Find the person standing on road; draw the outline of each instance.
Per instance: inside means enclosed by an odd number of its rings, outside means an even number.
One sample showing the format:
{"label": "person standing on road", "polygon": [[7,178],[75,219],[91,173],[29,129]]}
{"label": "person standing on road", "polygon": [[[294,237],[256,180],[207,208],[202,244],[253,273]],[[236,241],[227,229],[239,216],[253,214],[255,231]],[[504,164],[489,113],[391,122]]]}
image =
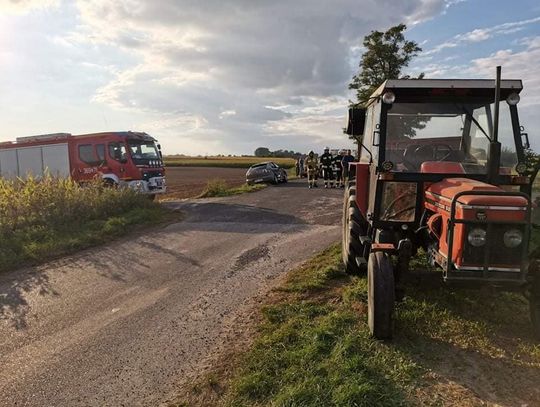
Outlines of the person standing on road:
{"label": "person standing on road", "polygon": [[317,184],[315,178],[318,167],[318,161],[316,156],[315,156],[313,151],[310,151],[308,155],[305,159],[304,162],[304,166],[307,170],[308,182],[308,188],[317,187]]}
{"label": "person standing on road", "polygon": [[333,157],[332,161],[334,176],[335,177],[336,187],[343,188],[344,186],[343,181],[342,160],[345,151],[341,150]]}
{"label": "person standing on road", "polygon": [[351,152],[350,148],[345,155],[343,157],[341,161],[342,165],[343,173],[343,178],[344,182],[348,182],[350,177],[349,176],[349,163],[354,162],[355,160],[351,153]]}
{"label": "person standing on road", "polygon": [[329,151],[329,147],[326,147],[323,154],[321,155],[320,159],[325,188],[328,188],[329,183],[332,188],[334,187],[333,174],[332,165],[333,167],[333,158]]}

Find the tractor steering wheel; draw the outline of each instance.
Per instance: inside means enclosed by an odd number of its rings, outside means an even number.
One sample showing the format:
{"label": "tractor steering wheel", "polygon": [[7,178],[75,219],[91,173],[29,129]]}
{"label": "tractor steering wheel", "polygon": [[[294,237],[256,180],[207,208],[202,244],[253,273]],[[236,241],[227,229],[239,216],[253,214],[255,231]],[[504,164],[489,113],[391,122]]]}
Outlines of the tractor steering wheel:
{"label": "tractor steering wheel", "polygon": [[[417,155],[421,155],[424,150],[429,149],[430,149],[432,159],[436,161],[445,161],[451,154],[453,150],[450,145],[442,143],[438,143],[436,144],[429,144],[421,146],[415,149],[414,154]],[[442,146],[443,147],[442,151],[447,151],[447,153],[441,158],[437,159],[437,152],[442,150],[438,148]]]}
{"label": "tractor steering wheel", "polygon": [[382,215],[381,220],[390,220],[395,218],[403,214],[412,210],[416,209],[416,205],[404,208],[393,212],[393,210],[396,204],[401,201],[405,198],[411,196],[416,196],[416,192],[407,191],[407,192],[401,194],[397,196],[394,200],[390,202]]}

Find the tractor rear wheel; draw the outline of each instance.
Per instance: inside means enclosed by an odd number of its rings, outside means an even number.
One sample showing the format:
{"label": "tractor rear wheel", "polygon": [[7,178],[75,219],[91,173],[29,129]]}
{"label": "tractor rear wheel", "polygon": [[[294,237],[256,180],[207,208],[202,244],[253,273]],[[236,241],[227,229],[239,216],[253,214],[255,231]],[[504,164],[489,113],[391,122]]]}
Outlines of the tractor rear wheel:
{"label": "tractor rear wheel", "polygon": [[355,195],[355,188],[347,188],[344,195],[342,230],[342,257],[346,273],[351,274],[360,274],[366,272],[366,262],[363,257],[364,253],[364,246],[360,240],[360,236],[365,236],[367,227],[366,222],[363,218],[356,204]]}
{"label": "tractor rear wheel", "polygon": [[395,288],[394,275],[390,259],[388,255],[382,252],[375,252],[370,254],[368,264],[368,323],[371,334],[377,339],[391,339],[393,331],[393,315],[395,299]]}

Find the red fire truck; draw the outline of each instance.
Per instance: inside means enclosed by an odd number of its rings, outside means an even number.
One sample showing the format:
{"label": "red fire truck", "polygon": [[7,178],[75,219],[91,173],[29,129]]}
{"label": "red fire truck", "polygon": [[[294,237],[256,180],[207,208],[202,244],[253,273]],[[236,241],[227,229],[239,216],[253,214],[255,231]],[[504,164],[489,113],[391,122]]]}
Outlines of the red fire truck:
{"label": "red fire truck", "polygon": [[46,174],[57,177],[70,177],[78,182],[89,181],[97,177],[102,179],[108,185],[128,186],[151,196],[166,192],[164,165],[162,159],[161,148],[156,139],[145,133],[127,131],[129,132],[112,132],[77,135],[66,133],[49,134],[17,138],[15,142],[0,142],[0,176],[9,179],[32,176],[38,178]]}

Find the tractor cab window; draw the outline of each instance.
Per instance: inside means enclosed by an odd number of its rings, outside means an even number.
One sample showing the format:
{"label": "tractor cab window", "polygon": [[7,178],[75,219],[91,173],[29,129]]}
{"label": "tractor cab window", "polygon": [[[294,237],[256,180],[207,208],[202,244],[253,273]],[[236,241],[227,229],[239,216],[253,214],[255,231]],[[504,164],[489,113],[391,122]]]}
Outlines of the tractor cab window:
{"label": "tractor cab window", "polygon": [[133,160],[136,165],[148,165],[151,160],[158,160],[161,158],[154,142],[153,141],[149,141],[132,139],[128,139],[128,143],[130,150],[131,156]]}
{"label": "tractor cab window", "polygon": [[365,129],[365,133],[362,137],[363,148],[359,147],[360,162],[365,163],[369,163],[373,160],[376,163],[378,158],[380,135],[379,126],[381,107],[380,103],[375,103],[368,108],[366,114]]}
{"label": "tractor cab window", "polygon": [[[487,173],[487,150],[493,130],[491,126],[493,105],[489,103],[464,104],[460,103],[394,103],[389,109],[387,116],[387,128],[385,152],[385,160],[394,163],[394,171],[407,172],[431,172],[436,168],[441,168],[441,172],[456,173],[483,174]],[[499,140],[503,146],[502,166],[515,161],[515,150],[510,110],[506,103],[500,103]]]}
{"label": "tractor cab window", "polygon": [[[492,134],[492,113],[494,110],[494,104],[477,107],[472,113],[472,117],[476,120],[474,122],[471,118],[470,146],[470,153],[480,162],[486,163],[489,144],[489,140],[481,130],[484,129],[490,135]],[[515,144],[511,118],[509,107],[506,103],[500,103],[499,112],[499,123],[498,140],[501,144],[501,161],[500,170],[501,174],[507,174],[513,171],[518,161]]]}

